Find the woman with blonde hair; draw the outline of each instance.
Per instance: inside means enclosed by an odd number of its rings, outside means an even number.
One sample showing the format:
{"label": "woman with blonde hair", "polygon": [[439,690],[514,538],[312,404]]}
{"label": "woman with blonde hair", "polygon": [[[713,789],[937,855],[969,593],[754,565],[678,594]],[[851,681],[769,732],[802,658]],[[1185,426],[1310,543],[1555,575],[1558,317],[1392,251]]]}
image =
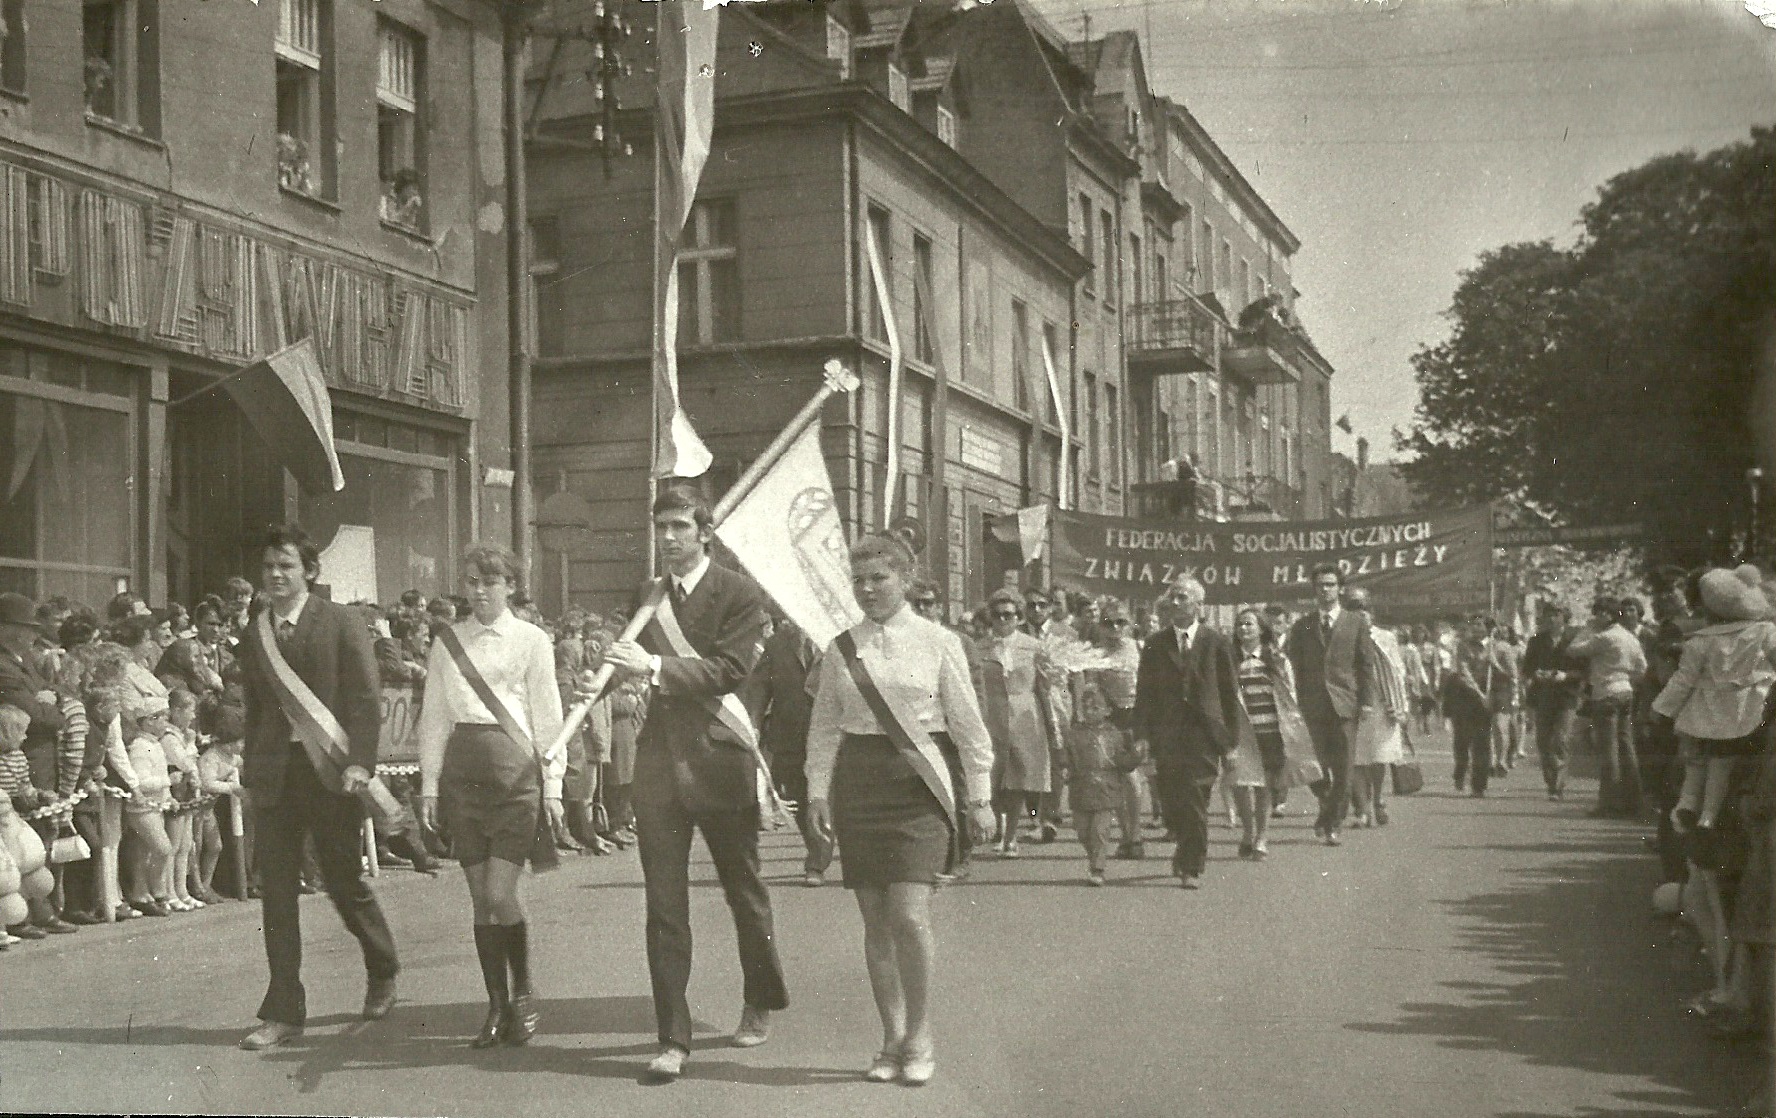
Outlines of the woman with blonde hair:
{"label": "woman with blonde hair", "polygon": [[566,755],[545,761],[543,751],[556,740],[564,720],[556,684],[552,641],[542,629],[517,617],[509,607],[519,569],[513,554],[501,545],[482,543],[470,546],[461,559],[472,615],[438,631],[430,650],[425,695],[416,728],[422,787],[421,813],[426,826],[444,830],[470,889],[476,949],[491,1006],[472,1047],[525,1044],[537,1030],[541,1018],[532,1001],[526,916],[519,897],[519,878],[527,861],[540,871],[556,865],[553,834],[565,827],[561,797]]}

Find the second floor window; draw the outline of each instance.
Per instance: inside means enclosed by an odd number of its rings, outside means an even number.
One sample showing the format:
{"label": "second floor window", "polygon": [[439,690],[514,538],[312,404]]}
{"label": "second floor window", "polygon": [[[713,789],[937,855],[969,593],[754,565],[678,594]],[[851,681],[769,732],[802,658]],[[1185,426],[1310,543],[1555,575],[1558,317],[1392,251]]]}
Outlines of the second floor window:
{"label": "second floor window", "polygon": [[1089,294],[1094,291],[1094,281],[1097,263],[1094,247],[1094,211],[1089,196],[1081,192],[1079,199],[1081,230],[1081,252],[1091,266],[1084,277],[1084,290]]}
{"label": "second floor window", "polygon": [[1103,295],[1106,304],[1114,304],[1116,298],[1115,291],[1116,275],[1114,259],[1117,245],[1113,219],[1109,211],[1105,210],[1100,213],[1101,218],[1104,273]]}
{"label": "second floor window", "polygon": [[82,45],[86,112],[92,117],[151,135],[158,134],[158,40],[156,0],[86,0],[83,6]]}
{"label": "second floor window", "polygon": [[1030,387],[1029,316],[1026,304],[1014,299],[1011,303],[1012,324],[1011,365],[1015,405],[1021,410],[1030,410]]}
{"label": "second floor window", "polygon": [[275,42],[277,155],[280,188],[318,197],[331,195],[332,123],[324,98],[323,82],[329,77],[325,46],[328,35],[326,0],[280,0],[279,24]]}
{"label": "second floor window", "polygon": [[24,0],[5,0],[0,5],[0,88],[22,94],[26,89],[26,55],[25,50],[27,29],[25,25]]}
{"label": "second floor window", "polygon": [[1105,420],[1106,468],[1109,484],[1119,486],[1122,480],[1121,461],[1121,425],[1118,389],[1113,385],[1107,383],[1104,387],[1105,401]]}
{"label": "second floor window", "polygon": [[915,234],[913,241],[915,277],[913,315],[914,319],[914,358],[926,364],[935,364],[936,353],[934,344],[932,246],[929,238]]}
{"label": "second floor window", "polygon": [[378,117],[378,167],[382,185],[380,216],[383,221],[415,230],[424,228],[421,99],[423,41],[414,31],[387,19],[379,21],[379,62],[376,94]]}
{"label": "second floor window", "polygon": [[709,345],[739,339],[740,295],[735,214],[732,200],[697,201],[687,222],[685,239],[678,256],[679,282],[679,338],[680,344]]}

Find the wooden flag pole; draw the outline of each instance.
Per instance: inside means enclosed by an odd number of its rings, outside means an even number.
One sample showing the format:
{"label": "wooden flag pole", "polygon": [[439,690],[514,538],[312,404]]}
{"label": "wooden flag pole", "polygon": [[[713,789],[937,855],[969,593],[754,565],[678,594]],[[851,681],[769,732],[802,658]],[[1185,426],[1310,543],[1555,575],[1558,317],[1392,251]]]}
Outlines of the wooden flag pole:
{"label": "wooden flag pole", "polygon": [[[821,387],[746,469],[712,509],[712,524],[718,527],[752,491],[802,433],[819,418],[826,401],[834,395],[852,392],[859,386],[858,377],[835,358],[826,363]],[[550,757],[560,755],[573,735],[578,732],[594,701],[577,702],[568,712],[560,733],[547,752]],[[644,602],[622,632],[621,639],[636,640],[652,619],[654,611]],[[615,672],[609,664],[601,664],[587,687],[592,695],[601,695]]]}

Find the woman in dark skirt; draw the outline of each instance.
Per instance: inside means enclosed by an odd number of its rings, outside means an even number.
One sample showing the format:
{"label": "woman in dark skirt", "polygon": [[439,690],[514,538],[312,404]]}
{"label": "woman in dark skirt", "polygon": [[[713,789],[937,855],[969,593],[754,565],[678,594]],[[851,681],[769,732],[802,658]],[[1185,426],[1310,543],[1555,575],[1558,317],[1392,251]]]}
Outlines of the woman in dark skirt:
{"label": "woman in dark skirt", "polygon": [[[521,870],[536,851],[552,857],[551,829],[564,827],[561,796],[565,753],[542,772],[540,757],[562,730],[563,715],[555,678],[552,642],[544,631],[512,614],[507,605],[516,583],[517,563],[510,551],[497,545],[477,544],[466,550],[462,563],[472,615],[450,627],[467,657],[526,740],[518,740],[501,727],[502,714],[489,709],[459,669],[443,632],[431,645],[423,705],[416,729],[422,784],[422,816],[426,825],[447,833],[453,855],[463,868],[473,908],[474,938],[491,1007],[473,1047],[526,1043],[541,1022],[532,1000],[525,915],[517,893]],[[546,840],[538,844],[539,826]]]}
{"label": "woman in dark skirt", "polygon": [[924,1084],[936,1071],[927,1002],[936,951],[929,907],[940,874],[949,868],[956,845],[950,820],[927,779],[946,784],[963,826],[972,827],[977,841],[991,829],[993,818],[989,794],[994,752],[977,704],[961,639],[943,626],[919,617],[904,598],[912,577],[913,557],[900,540],[870,536],[851,551],[854,594],[867,619],[849,631],[859,660],[891,709],[908,712],[935,744],[938,756],[920,770],[887,733],[854,681],[839,640],[824,655],[810,721],[806,770],[811,817],[823,834],[838,840],[845,887],[855,892],[864,927],[865,962],[883,1027],[883,1046],[865,1074],[870,1081]]}

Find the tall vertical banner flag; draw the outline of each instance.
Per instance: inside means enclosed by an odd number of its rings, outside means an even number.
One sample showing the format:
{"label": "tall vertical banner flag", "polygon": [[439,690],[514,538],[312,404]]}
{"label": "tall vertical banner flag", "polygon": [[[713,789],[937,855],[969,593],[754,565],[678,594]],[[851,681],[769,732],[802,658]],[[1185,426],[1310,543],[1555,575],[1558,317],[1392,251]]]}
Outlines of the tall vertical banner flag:
{"label": "tall vertical banner flag", "polygon": [[740,503],[716,526],[716,534],[779,607],[822,650],[839,634],[863,619],[851,591],[849,552],[820,444],[820,423],[810,424]]}
{"label": "tall vertical banner flag", "polygon": [[1070,506],[1070,469],[1071,463],[1070,416],[1060,390],[1060,385],[1049,344],[1048,336],[1045,330],[1042,341],[1042,353],[1047,381],[1061,434],[1061,461],[1057,472],[1058,484],[1057,503],[1060,510],[1066,511]]}
{"label": "tall vertical banner flag", "polygon": [[657,5],[657,131],[655,149],[655,264],[653,372],[654,380],[655,477],[700,477],[709,467],[713,459],[680,407],[677,369],[678,285],[677,257],[682,235],[712,143],[715,70],[719,7],[706,8],[697,0],[661,0]]}
{"label": "tall vertical banner flag", "polygon": [[885,481],[881,503],[881,527],[886,532],[894,518],[900,468],[900,392],[903,362],[903,353],[886,278],[873,223],[865,220],[866,254],[877,305],[883,318],[890,348],[890,366],[887,404]]}

